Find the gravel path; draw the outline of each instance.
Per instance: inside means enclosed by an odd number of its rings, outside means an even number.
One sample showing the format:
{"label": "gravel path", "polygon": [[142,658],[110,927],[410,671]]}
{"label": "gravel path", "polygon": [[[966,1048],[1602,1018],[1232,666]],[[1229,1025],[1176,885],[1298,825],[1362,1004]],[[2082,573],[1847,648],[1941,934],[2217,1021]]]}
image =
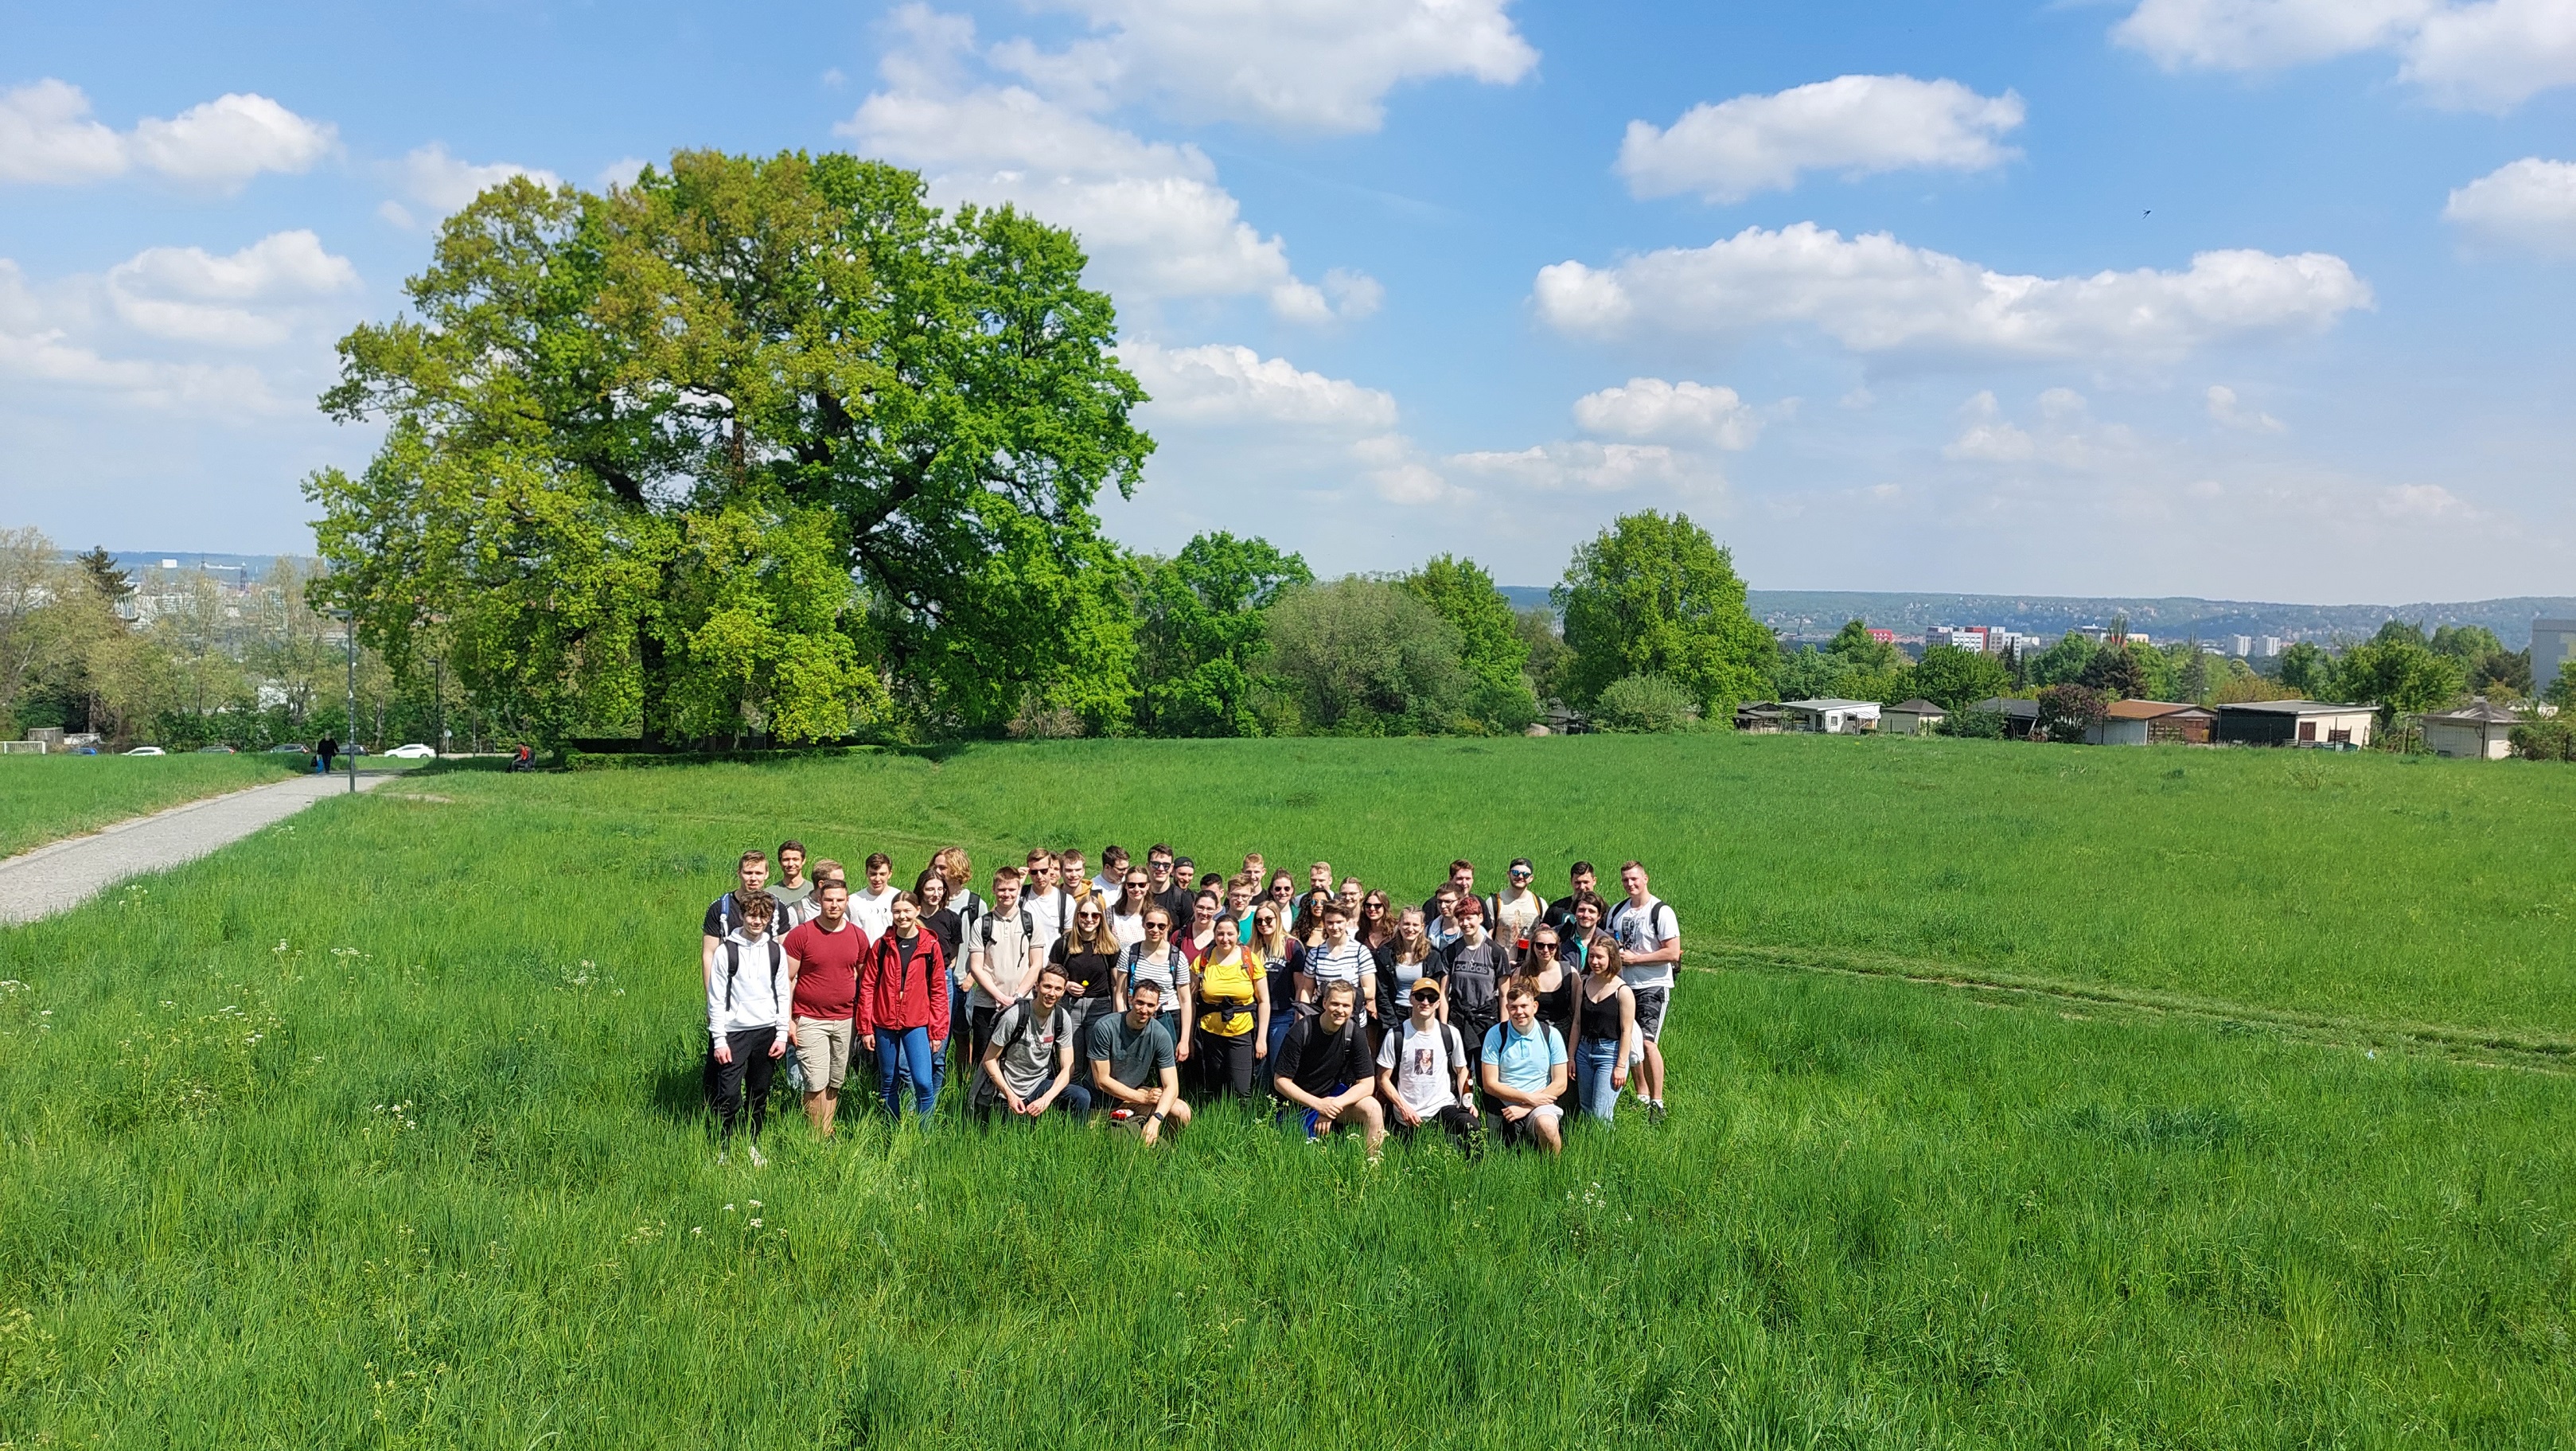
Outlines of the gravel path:
{"label": "gravel path", "polygon": [[[111,825],[93,834],[49,843],[0,863],[0,924],[22,923],[72,908],[123,878],[184,864],[297,812],[321,798],[349,791],[345,773],[328,777],[306,776],[204,799]],[[371,789],[393,775],[360,772],[358,789]]]}

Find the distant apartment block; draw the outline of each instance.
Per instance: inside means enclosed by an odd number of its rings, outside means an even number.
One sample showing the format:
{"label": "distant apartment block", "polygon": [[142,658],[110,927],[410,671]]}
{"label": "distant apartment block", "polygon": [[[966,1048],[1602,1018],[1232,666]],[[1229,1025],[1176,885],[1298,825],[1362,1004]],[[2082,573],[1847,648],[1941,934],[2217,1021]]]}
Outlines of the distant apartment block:
{"label": "distant apartment block", "polygon": [[2560,672],[2571,658],[2576,658],[2576,619],[2558,619],[2538,618],[2533,623],[2531,650],[2533,687],[2537,691],[2544,691],[2559,678]]}

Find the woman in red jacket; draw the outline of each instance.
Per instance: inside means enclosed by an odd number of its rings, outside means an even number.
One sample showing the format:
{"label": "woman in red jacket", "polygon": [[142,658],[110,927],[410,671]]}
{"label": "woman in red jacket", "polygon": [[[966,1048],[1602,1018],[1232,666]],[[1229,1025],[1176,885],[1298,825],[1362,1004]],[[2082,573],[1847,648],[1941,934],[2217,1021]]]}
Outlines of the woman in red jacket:
{"label": "woman in red jacket", "polygon": [[861,975],[857,1015],[862,1032],[873,1034],[885,1108],[891,1118],[900,1119],[899,1083],[908,1080],[912,1086],[916,1113],[925,1118],[932,1112],[944,1072],[944,1047],[950,1025],[945,959],[938,938],[923,929],[920,901],[911,893],[900,894],[892,906],[892,927],[879,942]]}

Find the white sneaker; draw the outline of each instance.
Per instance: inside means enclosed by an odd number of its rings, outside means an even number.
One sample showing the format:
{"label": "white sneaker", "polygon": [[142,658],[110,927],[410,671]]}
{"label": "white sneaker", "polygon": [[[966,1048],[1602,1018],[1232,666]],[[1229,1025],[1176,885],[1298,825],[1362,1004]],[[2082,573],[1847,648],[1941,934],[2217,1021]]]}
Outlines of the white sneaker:
{"label": "white sneaker", "polygon": [[720,1150],[716,1160],[717,1167],[725,1167],[729,1162],[729,1152]]}
{"label": "white sneaker", "polygon": [[757,1169],[766,1167],[767,1160],[756,1144],[747,1148],[747,1157],[751,1166]]}

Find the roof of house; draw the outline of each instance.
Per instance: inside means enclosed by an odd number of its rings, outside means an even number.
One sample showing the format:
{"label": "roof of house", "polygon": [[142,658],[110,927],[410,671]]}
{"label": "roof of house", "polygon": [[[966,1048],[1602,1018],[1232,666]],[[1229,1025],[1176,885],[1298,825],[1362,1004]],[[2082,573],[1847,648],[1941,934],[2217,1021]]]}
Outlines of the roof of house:
{"label": "roof of house", "polygon": [[1945,709],[1936,703],[1918,697],[1894,706],[1886,707],[1890,711],[1920,715],[1946,715]]}
{"label": "roof of house", "polygon": [[2478,701],[2470,706],[2456,711],[2427,713],[2420,718],[2426,724],[2439,723],[2469,725],[2502,724],[2522,724],[2523,718],[2517,714],[2484,701]]}
{"label": "roof of house", "polygon": [[2355,714],[2373,711],[2374,707],[2365,704],[2331,703],[2302,700],[2227,703],[2216,707],[2221,714],[2233,712],[2295,715]]}
{"label": "roof of house", "polygon": [[1993,697],[1976,702],[1968,708],[1975,711],[1991,711],[2015,718],[2037,718],[2038,704],[2035,700],[2007,697]]}
{"label": "roof of house", "polygon": [[1783,708],[1812,711],[1831,711],[1865,707],[1871,709],[1878,709],[1878,703],[1834,698],[1818,698],[1783,703]]}
{"label": "roof of house", "polygon": [[2109,703],[2106,709],[2107,718],[2119,720],[2154,720],[2185,713],[2211,714],[2204,708],[2192,703],[2124,699]]}

